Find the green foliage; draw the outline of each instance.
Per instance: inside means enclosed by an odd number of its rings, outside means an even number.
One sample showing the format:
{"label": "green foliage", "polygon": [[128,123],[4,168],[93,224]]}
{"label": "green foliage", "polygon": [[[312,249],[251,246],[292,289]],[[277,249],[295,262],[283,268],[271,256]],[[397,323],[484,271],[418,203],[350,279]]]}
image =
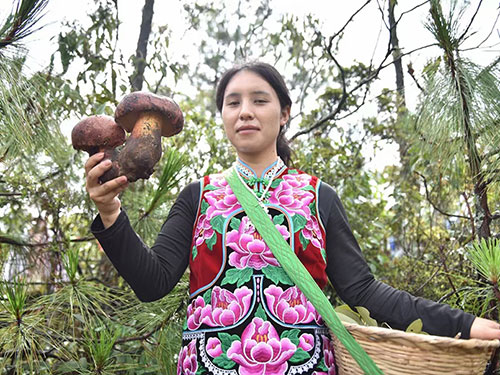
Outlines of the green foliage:
{"label": "green foliage", "polygon": [[494,285],[497,284],[500,278],[500,240],[490,238],[486,241],[483,237],[481,240],[473,243],[468,249],[468,257],[474,266],[483,277]]}
{"label": "green foliage", "polygon": [[22,71],[24,60],[18,59],[0,58],[0,104],[0,160],[10,160],[24,153],[31,155],[40,155],[44,151],[49,154],[54,155],[62,153],[67,143],[63,138],[60,131],[55,125],[55,118],[47,109],[45,105],[51,100],[41,76],[34,76],[27,80]]}

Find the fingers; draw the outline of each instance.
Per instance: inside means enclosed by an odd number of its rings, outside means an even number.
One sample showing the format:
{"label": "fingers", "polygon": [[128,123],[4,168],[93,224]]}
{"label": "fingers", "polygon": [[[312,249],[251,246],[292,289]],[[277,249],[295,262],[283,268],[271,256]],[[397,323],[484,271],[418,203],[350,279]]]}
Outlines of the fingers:
{"label": "fingers", "polygon": [[470,333],[470,338],[487,339],[500,339],[500,325],[494,321],[482,318],[476,317],[473,322]]}
{"label": "fingers", "polygon": [[89,193],[89,197],[99,206],[106,206],[110,205],[115,206],[113,202],[117,195],[126,189],[128,185],[127,176],[121,176],[102,184],[100,183],[99,179],[105,172],[111,168],[112,162],[108,159],[103,161],[105,154],[102,152],[94,154],[90,157],[85,164],[86,184],[86,189]]}
{"label": "fingers", "polygon": [[103,152],[99,152],[89,157],[89,158],[85,164],[85,174],[88,175],[91,169],[95,167],[97,164],[101,162],[104,156],[104,154]]}
{"label": "fingers", "polygon": [[[103,184],[92,185],[88,184],[87,189],[89,193],[90,198],[97,203],[105,203],[111,200],[128,187],[128,182],[126,176],[120,176]],[[90,175],[95,169],[94,167],[89,174]]]}
{"label": "fingers", "polygon": [[94,159],[92,159],[94,155],[87,161],[85,167],[87,178],[87,185],[95,185],[100,184],[99,178],[108,170],[112,167],[112,163],[109,159],[103,160],[103,156],[98,157]]}

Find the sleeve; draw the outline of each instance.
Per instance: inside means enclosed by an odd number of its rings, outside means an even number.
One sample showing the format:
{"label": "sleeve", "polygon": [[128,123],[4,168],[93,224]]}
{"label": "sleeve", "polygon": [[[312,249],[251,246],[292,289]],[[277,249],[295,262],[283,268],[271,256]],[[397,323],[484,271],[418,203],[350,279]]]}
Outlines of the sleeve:
{"label": "sleeve", "polygon": [[379,322],[387,322],[391,327],[404,330],[410,323],[418,318],[422,319],[424,331],[430,334],[453,337],[460,332],[462,338],[469,338],[471,326],[475,316],[457,309],[452,309],[449,305],[437,303],[423,298],[415,297],[408,293],[391,287],[375,279],[370,270],[363,256],[359,246],[350,228],[345,211],[336,192],[328,185],[322,182],[319,192],[319,207],[320,215],[326,231],[327,274],[335,289],[342,300],[352,307],[359,306],[365,306],[370,312],[371,316]]}
{"label": "sleeve", "polygon": [[104,228],[99,215],[91,225],[91,230],[103,248],[106,254],[119,273],[127,282],[140,300],[145,302],[157,300],[169,293],[180,279],[188,266],[193,227],[198,207],[200,187],[199,183],[191,183],[182,190],[170,211],[153,246],[149,248],[135,232],[130,223],[125,211],[121,212],[114,224],[108,228]]}

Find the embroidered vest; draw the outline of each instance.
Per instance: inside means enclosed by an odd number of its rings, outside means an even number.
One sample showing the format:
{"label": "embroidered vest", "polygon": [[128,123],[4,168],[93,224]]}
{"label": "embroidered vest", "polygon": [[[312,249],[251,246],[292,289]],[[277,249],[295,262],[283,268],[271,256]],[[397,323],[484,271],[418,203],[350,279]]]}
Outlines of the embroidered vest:
{"label": "embroidered vest", "polygon": [[[335,374],[332,342],[320,316],[298,288],[292,283],[246,215],[222,174],[205,176],[202,181],[199,208],[194,227],[190,263],[190,301],[183,333],[183,344],[179,356],[177,374],[310,374],[314,375]],[[280,159],[263,174],[263,179],[257,179],[252,171],[239,164],[237,169],[243,179],[263,202],[275,225],[321,288],[327,284],[325,242],[325,231],[319,218],[318,199],[319,180],[301,171],[288,169]]]}

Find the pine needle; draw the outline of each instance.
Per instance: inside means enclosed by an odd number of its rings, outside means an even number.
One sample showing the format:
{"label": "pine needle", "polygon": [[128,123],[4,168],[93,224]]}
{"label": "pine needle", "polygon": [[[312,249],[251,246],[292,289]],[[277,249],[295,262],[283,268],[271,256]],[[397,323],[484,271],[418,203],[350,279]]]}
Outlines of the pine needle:
{"label": "pine needle", "polygon": [[41,28],[42,27],[36,27],[37,24],[43,16],[43,12],[49,0],[18,0],[15,8],[6,19],[4,25],[0,27],[0,50],[13,46],[13,47],[18,46],[20,41],[24,39]]}

